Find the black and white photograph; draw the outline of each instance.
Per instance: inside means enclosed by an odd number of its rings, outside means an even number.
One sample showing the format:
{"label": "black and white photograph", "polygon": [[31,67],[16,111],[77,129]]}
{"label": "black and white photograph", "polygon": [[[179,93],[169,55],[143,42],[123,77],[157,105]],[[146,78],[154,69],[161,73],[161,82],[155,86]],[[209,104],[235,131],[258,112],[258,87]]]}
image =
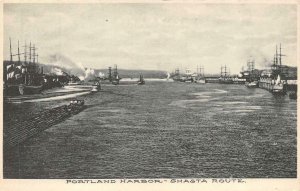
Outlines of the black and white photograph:
{"label": "black and white photograph", "polygon": [[148,180],[221,179],[297,179],[297,3],[252,3],[246,0],[235,3],[172,2],[165,2],[64,3],[3,3],[3,179],[58,179],[79,180],[83,179]]}

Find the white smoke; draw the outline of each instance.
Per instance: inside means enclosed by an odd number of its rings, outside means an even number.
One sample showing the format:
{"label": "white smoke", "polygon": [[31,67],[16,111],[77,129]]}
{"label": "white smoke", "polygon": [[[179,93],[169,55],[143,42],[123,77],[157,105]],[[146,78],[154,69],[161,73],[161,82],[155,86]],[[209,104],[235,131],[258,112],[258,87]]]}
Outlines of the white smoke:
{"label": "white smoke", "polygon": [[48,57],[47,65],[51,65],[64,68],[68,71],[68,73],[79,76],[80,75],[84,75],[85,71],[85,70],[81,62],[76,63],[69,58],[61,54],[53,54]]}
{"label": "white smoke", "polygon": [[167,72],[166,75],[167,75],[167,79],[171,78],[170,77],[170,73]]}
{"label": "white smoke", "polygon": [[84,71],[85,69],[85,68],[81,62],[77,62],[79,63],[75,63],[78,67]]}
{"label": "white smoke", "polygon": [[105,74],[101,72],[100,71],[98,75],[100,78],[104,78],[105,76]]}
{"label": "white smoke", "polygon": [[85,80],[91,80],[95,78],[96,77],[95,72],[95,70],[90,68],[86,68],[85,71],[84,81]]}
{"label": "white smoke", "polygon": [[52,68],[51,73],[53,73],[59,76],[65,75],[64,74],[64,73],[61,69],[57,68]]}
{"label": "white smoke", "polygon": [[79,78],[82,82],[85,78],[84,76],[79,76]]}

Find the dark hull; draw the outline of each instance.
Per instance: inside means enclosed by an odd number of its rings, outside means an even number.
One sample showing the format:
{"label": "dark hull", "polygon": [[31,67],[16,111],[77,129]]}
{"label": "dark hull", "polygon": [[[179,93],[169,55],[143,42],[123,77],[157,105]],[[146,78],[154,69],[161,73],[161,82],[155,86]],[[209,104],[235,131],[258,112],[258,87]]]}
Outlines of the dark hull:
{"label": "dark hull", "polygon": [[297,99],[297,93],[295,92],[290,92],[289,94],[289,98],[292,99]]}
{"label": "dark hull", "polygon": [[24,94],[28,95],[29,94],[40,94],[42,90],[42,86],[25,86],[24,89]]}
{"label": "dark hull", "polygon": [[231,80],[219,80],[219,83],[222,84],[233,84],[233,81]]}
{"label": "dark hull", "polygon": [[30,86],[22,84],[18,85],[7,85],[5,88],[5,94],[8,95],[14,96],[19,95],[25,95],[36,94],[40,94],[42,90],[42,86]]}
{"label": "dark hull", "polygon": [[140,81],[139,80],[138,85],[144,85],[145,83],[145,81]]}

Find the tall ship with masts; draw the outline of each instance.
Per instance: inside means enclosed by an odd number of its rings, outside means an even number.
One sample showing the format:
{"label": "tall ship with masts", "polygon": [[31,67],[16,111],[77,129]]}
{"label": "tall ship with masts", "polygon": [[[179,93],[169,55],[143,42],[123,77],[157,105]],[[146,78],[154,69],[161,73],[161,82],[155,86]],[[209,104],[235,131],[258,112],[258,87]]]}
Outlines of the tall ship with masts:
{"label": "tall ship with masts", "polygon": [[180,72],[178,67],[176,70],[175,68],[175,72],[171,74],[171,78],[175,81],[181,81],[181,77]]}
{"label": "tall ship with masts", "polygon": [[221,74],[219,79],[219,83],[224,84],[233,84],[233,80],[230,76],[230,72],[229,68],[225,65],[226,66],[221,66]]}
{"label": "tall ship with masts", "polygon": [[206,82],[205,76],[204,73],[204,67],[203,66],[201,67],[202,66],[198,67],[197,65],[197,75],[195,81],[196,83],[205,84]]}
{"label": "tall ship with masts", "polygon": [[145,83],[145,82],[144,78],[142,74],[141,73],[139,79],[137,83],[139,85],[144,85]]}
{"label": "tall ship with masts", "polygon": [[256,75],[255,70],[255,60],[253,59],[249,59],[247,62],[248,69],[247,74],[248,74],[246,79],[245,86],[249,88],[254,88],[258,87],[258,75]]}
{"label": "tall ship with masts", "polygon": [[[43,79],[43,68],[38,67],[38,55],[36,52],[37,48],[30,42],[29,48],[25,41],[24,52],[20,53],[19,40],[18,43],[18,50],[17,54],[12,54],[11,38],[10,40],[10,58],[9,62],[4,64],[4,95],[18,95],[33,94],[37,94],[42,91]],[[18,61],[13,61],[14,56],[18,57]],[[24,55],[24,59],[25,60],[21,61],[21,55]]]}
{"label": "tall ship with masts", "polygon": [[118,85],[121,79],[118,72],[117,65],[115,65],[115,67],[111,77],[111,83],[114,85]]}
{"label": "tall ship with masts", "polygon": [[266,89],[275,94],[285,94],[285,88],[284,88],[287,82],[286,81],[286,77],[283,71],[282,58],[282,56],[286,56],[281,53],[281,45],[280,43],[279,52],[278,54],[278,49],[276,45],[276,51],[273,59],[273,63],[269,72],[266,72],[266,71],[262,73],[259,82],[259,87]]}

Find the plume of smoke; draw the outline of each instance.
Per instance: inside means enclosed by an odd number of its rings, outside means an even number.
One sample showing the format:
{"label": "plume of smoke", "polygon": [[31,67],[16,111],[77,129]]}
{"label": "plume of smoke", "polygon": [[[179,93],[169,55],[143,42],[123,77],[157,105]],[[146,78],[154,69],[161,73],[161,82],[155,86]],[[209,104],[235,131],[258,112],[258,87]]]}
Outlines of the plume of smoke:
{"label": "plume of smoke", "polygon": [[69,58],[61,54],[60,54],[56,53],[58,54],[53,54],[48,57],[47,65],[51,65],[59,67],[62,67],[68,70],[68,72],[73,73],[71,74],[79,76],[81,75],[85,75],[85,71],[83,66],[81,62],[77,63],[73,61]]}
{"label": "plume of smoke", "polygon": [[105,77],[105,74],[101,72],[99,72],[98,77],[103,78]]}
{"label": "plume of smoke", "polygon": [[64,75],[64,72],[59,68],[55,68],[57,67],[53,68],[52,67],[51,73],[55,74],[59,76]]}
{"label": "plume of smoke", "polygon": [[88,68],[87,69],[86,67],[85,72],[84,80],[91,80],[95,78],[96,77],[94,69]]}
{"label": "plume of smoke", "polygon": [[84,76],[79,76],[79,78],[82,82],[85,78]]}

